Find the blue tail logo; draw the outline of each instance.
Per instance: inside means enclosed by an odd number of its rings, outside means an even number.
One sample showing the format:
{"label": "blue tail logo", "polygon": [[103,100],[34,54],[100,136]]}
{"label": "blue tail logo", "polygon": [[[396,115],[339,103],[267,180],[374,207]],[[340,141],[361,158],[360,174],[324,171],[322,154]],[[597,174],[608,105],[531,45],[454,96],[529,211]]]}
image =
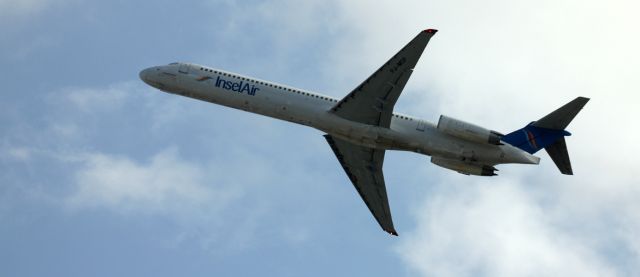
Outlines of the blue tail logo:
{"label": "blue tail logo", "polygon": [[529,144],[532,148],[533,149],[539,149],[536,142],[535,137],[532,132],[527,130],[522,130],[527,133],[526,134],[528,139]]}
{"label": "blue tail logo", "polygon": [[565,130],[560,130],[544,128],[535,126],[531,123],[523,128],[510,133],[504,136],[501,140],[521,149],[531,154],[533,154],[542,149],[552,144],[562,137],[572,135]]}

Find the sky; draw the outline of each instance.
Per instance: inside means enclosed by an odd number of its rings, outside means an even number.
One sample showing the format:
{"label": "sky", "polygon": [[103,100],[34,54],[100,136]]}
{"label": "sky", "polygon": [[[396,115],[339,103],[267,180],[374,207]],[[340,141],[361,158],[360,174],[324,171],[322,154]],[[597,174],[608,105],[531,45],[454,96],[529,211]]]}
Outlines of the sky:
{"label": "sky", "polygon": [[[0,81],[3,85],[0,95],[0,276],[541,276],[637,276],[640,269],[640,179],[638,174],[640,133],[637,129],[640,66],[637,1],[469,1],[317,1],[168,1],[0,0]],[[382,232],[317,130],[157,91],[137,79],[140,69],[177,61],[194,62],[341,98],[349,92],[419,32],[427,28],[437,29],[394,110],[435,122],[441,113],[505,133],[518,129],[580,95],[592,99],[569,127],[573,135],[567,139],[575,176],[562,176],[544,151],[540,165],[502,165],[497,177],[464,176],[429,163],[428,157],[411,153],[388,151],[384,167],[388,193],[398,238]]]}

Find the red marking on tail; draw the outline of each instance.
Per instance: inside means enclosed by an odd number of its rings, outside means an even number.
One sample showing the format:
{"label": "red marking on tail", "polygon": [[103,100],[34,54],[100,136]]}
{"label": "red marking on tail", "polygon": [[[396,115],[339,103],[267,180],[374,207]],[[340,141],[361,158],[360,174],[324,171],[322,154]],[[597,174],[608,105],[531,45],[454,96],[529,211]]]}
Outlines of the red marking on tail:
{"label": "red marking on tail", "polygon": [[527,132],[528,139],[531,145],[536,149],[538,149],[537,142],[536,143],[535,136],[531,133],[533,132],[527,131],[526,134]]}

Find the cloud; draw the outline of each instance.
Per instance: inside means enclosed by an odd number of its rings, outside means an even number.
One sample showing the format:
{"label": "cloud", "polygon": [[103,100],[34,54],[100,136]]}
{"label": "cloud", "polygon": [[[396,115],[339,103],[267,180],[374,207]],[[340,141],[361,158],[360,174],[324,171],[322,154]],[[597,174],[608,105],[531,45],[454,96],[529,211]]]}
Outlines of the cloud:
{"label": "cloud", "polygon": [[540,203],[520,180],[509,178],[495,179],[460,182],[465,185],[439,184],[438,195],[428,198],[417,214],[418,228],[404,238],[398,248],[398,252],[413,269],[425,276],[522,276],[526,275],[541,276],[557,275],[568,276],[612,276],[616,272],[593,244],[585,243],[583,234],[561,228],[568,222],[554,222],[555,218],[549,215],[554,209]]}
{"label": "cloud", "polygon": [[2,0],[0,3],[0,11],[2,11],[2,16],[9,16],[24,15],[40,11],[46,7],[50,1],[44,0],[27,0],[23,1],[11,0]]}
{"label": "cloud", "polygon": [[[273,200],[284,191],[300,196],[308,191],[298,185],[301,180],[322,178],[316,163],[313,171],[291,170],[291,164],[303,164],[315,160],[314,152],[298,151],[284,163],[275,163],[273,157],[286,148],[303,149],[314,143],[325,146],[320,136],[314,141],[298,137],[300,133],[289,130],[295,127],[262,117],[163,93],[147,86],[140,81],[126,81],[97,87],[71,86],[45,93],[27,105],[40,113],[27,116],[25,110],[17,108],[7,122],[7,130],[2,137],[0,159],[6,166],[2,176],[16,188],[7,198],[20,198],[28,190],[38,191],[38,195],[24,199],[57,207],[73,216],[109,213],[124,221],[131,219],[170,222],[174,228],[166,230],[169,244],[195,243],[208,251],[236,251],[254,247],[257,231],[268,229],[269,236],[285,239],[295,246],[307,240],[314,233],[305,228],[306,216],[288,221],[279,210],[289,209],[286,205]],[[19,201],[10,201],[8,207],[20,205]],[[280,228],[267,228],[275,221]],[[261,134],[261,139],[251,136],[252,132]],[[286,201],[297,201],[297,196]],[[271,147],[264,147],[266,140]]]}
{"label": "cloud", "polygon": [[129,82],[121,82],[110,85],[104,88],[80,87],[71,87],[65,88],[52,95],[51,98],[54,99],[62,97],[62,100],[70,104],[75,108],[83,112],[96,112],[108,110],[114,110],[122,107],[128,97],[130,98],[132,94],[141,93],[142,87],[138,81],[131,81]]}
{"label": "cloud", "polygon": [[631,75],[640,65],[635,49],[640,48],[640,38],[627,36],[640,21],[629,11],[638,4],[625,1],[600,2],[569,1],[537,2],[459,1],[436,3],[409,0],[401,5],[391,1],[378,2],[374,5],[364,1],[344,1],[337,4],[345,35],[338,37],[325,66],[327,72],[332,72],[340,87],[363,79],[423,28],[435,28],[441,31],[432,39],[396,107],[398,112],[405,112],[433,120],[440,114],[446,114],[503,132],[509,132],[543,116],[579,95],[593,98],[568,129],[575,134],[567,139],[576,176],[562,176],[544,152],[538,153],[543,159],[539,167],[501,166],[501,176],[485,179],[478,177],[465,178],[446,170],[422,172],[416,178],[439,180],[414,211],[417,223],[416,229],[402,237],[396,251],[409,267],[424,276],[615,275],[629,274],[639,267],[640,240],[634,235],[640,228],[639,207],[635,199],[640,198],[639,179],[634,174],[638,159],[640,132],[628,128],[640,114],[635,105],[640,99],[636,92],[640,87]]}
{"label": "cloud", "polygon": [[30,149],[26,147],[17,147],[5,146],[2,152],[4,152],[4,157],[11,158],[20,161],[27,161],[31,158],[32,154]]}
{"label": "cloud", "polygon": [[[142,85],[133,81],[117,82],[106,86],[90,87],[71,86],[44,93],[38,98],[30,100],[29,107],[33,109],[46,111],[46,116],[29,114],[17,116],[13,123],[6,127],[10,129],[19,129],[12,134],[7,136],[12,138],[14,144],[17,142],[37,148],[47,148],[51,150],[60,147],[62,141],[67,146],[78,145],[85,140],[93,139],[93,141],[84,141],[89,144],[94,143],[101,138],[94,137],[107,128],[115,132],[114,124],[121,128],[145,118],[144,113],[140,112],[144,107],[157,102],[151,101],[145,101],[148,95]],[[14,124],[19,121],[25,121],[21,124]],[[105,137],[104,133],[100,137]]]}
{"label": "cloud", "polygon": [[[436,119],[439,112],[446,112],[455,117],[463,116],[481,122],[495,123],[496,128],[521,123],[517,117],[503,117],[510,107],[516,107],[525,115],[538,116],[533,109],[521,109],[525,105],[536,105],[550,110],[559,104],[548,100],[547,96],[553,96],[560,101],[569,100],[577,95],[594,96],[612,95],[639,100],[639,96],[629,93],[636,87],[631,76],[640,60],[633,53],[640,45],[640,38],[627,36],[638,22],[629,9],[639,4],[624,1],[599,2],[593,1],[545,1],[533,4],[521,1],[505,3],[501,1],[456,1],[437,3],[426,3],[422,1],[405,1],[401,6],[392,1],[383,1],[372,5],[365,1],[340,1],[336,12],[345,26],[325,65],[326,71],[334,73],[334,77],[345,85],[359,81],[367,76],[421,30],[425,28],[435,28],[441,30],[431,41],[397,107]],[[480,107],[475,108],[469,103],[480,103]],[[601,16],[603,10],[607,10],[607,16]],[[566,10],[573,10],[567,17]]]}
{"label": "cloud", "polygon": [[46,9],[52,5],[59,3],[64,1],[54,0],[0,0],[0,18],[6,19],[9,18],[20,18],[25,17],[34,16],[38,14]]}
{"label": "cloud", "polygon": [[[543,162],[539,167],[504,166],[498,178],[463,177],[428,164],[429,171],[411,171],[405,186],[420,192],[425,180],[437,180],[414,211],[416,229],[402,231],[396,251],[406,266],[421,275],[607,275],[631,273],[639,266],[640,241],[636,232],[640,228],[638,178],[634,175],[640,138],[632,120],[639,117],[637,76],[639,39],[634,36],[636,3],[617,1],[602,3],[577,1],[509,2],[498,1],[402,2],[337,1],[302,3],[284,0],[271,4],[216,9],[233,15],[229,24],[207,24],[225,31],[214,33],[216,42],[215,59],[229,59],[232,65],[267,72],[287,71],[289,78],[307,75],[326,85],[328,93],[342,97],[421,30],[430,26],[441,30],[432,40],[397,106],[397,110],[434,120],[441,112],[504,132],[522,126],[580,94],[594,98],[571,126],[575,136],[568,139],[576,176],[559,176],[550,159],[542,152]],[[240,249],[252,244],[255,230],[278,229],[292,245],[315,239],[312,217],[319,227],[327,222],[305,213],[327,204],[316,199],[336,194],[334,188],[327,185],[329,193],[312,198],[301,198],[321,183],[344,182],[344,175],[327,181],[317,157],[334,158],[320,137],[313,141],[274,121],[176,97],[166,98],[154,92],[153,97],[140,96],[149,91],[139,80],[100,87],[69,87],[59,91],[39,117],[28,132],[6,131],[7,137],[19,132],[21,139],[6,139],[6,160],[28,161],[41,160],[38,153],[66,156],[71,151],[73,158],[33,167],[39,176],[43,168],[57,168],[71,174],[71,186],[63,198],[67,208],[74,212],[108,211],[122,216],[142,218],[161,217],[177,222],[180,228],[176,243],[195,238],[206,248],[215,248],[224,239]],[[25,15],[42,12],[49,4],[45,1],[25,1],[22,8],[0,1],[0,12]],[[314,203],[297,221],[289,215],[276,215],[294,206],[305,209],[303,202]],[[285,202],[283,191],[291,199],[300,197],[300,202]],[[288,162],[275,162],[273,157],[285,155]],[[385,172],[388,180],[399,178],[395,172]],[[246,32],[258,26],[270,32]],[[321,74],[308,74],[310,68],[321,68]],[[218,232],[232,230],[231,234],[219,237]],[[64,183],[65,177],[60,177],[52,183]],[[242,56],[252,52],[256,59]],[[295,40],[312,41],[308,45]],[[326,161],[335,168],[335,160]]]}
{"label": "cloud", "polygon": [[83,155],[82,160],[84,167],[75,173],[76,187],[74,191],[67,199],[67,204],[74,209],[91,208],[101,208],[124,214],[170,214],[175,213],[179,215],[201,211],[215,214],[237,196],[233,191],[222,189],[214,189],[207,184],[205,169],[198,165],[180,159],[175,149],[169,149],[154,155],[148,163],[140,163],[124,157],[102,154],[91,154]]}

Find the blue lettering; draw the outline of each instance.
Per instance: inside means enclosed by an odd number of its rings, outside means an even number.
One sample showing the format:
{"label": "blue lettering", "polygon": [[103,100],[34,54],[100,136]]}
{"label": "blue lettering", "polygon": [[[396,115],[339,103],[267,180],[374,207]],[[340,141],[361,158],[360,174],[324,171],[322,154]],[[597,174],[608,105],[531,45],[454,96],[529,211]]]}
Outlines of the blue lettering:
{"label": "blue lettering", "polygon": [[238,82],[228,81],[223,79],[219,76],[217,76],[215,83],[215,87],[223,88],[223,89],[237,92],[241,93],[245,93],[252,96],[256,94],[256,92],[261,89],[257,87],[256,86],[249,83],[245,83],[242,81]]}
{"label": "blue lettering", "polygon": [[244,86],[242,86],[242,89],[240,91],[241,93],[246,91],[247,94],[250,94],[250,85],[251,84],[248,83],[244,84]]}

